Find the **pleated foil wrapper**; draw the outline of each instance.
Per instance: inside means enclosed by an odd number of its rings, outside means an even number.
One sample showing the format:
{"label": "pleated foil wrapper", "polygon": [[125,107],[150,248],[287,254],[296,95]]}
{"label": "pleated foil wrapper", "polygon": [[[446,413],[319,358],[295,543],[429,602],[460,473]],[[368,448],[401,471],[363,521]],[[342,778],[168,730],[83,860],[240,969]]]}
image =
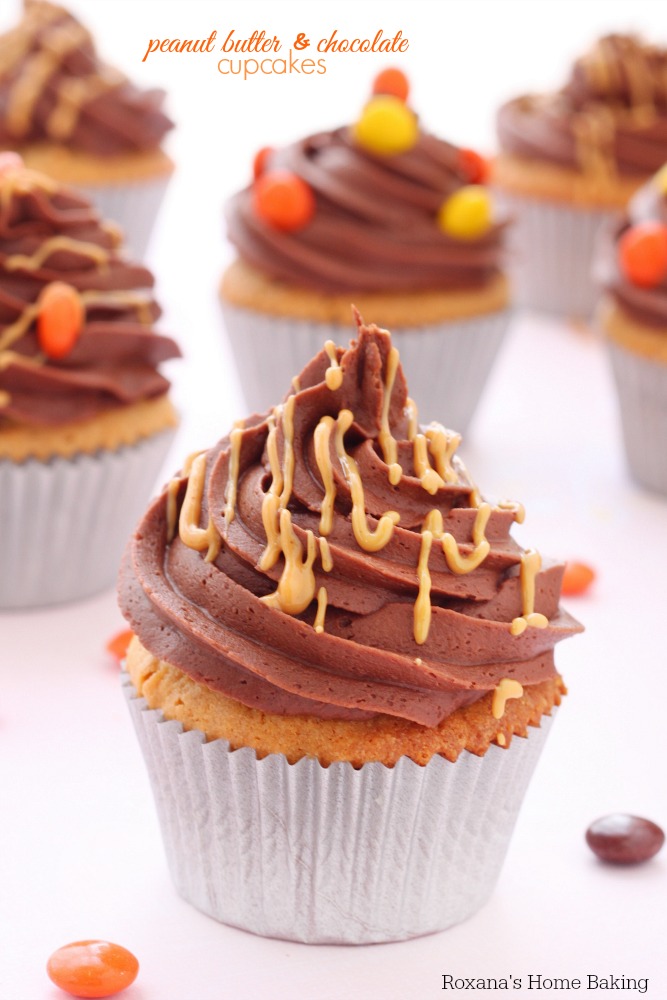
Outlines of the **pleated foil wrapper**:
{"label": "pleated foil wrapper", "polygon": [[200,730],[185,731],[178,721],[165,721],[161,710],[149,710],[125,674],[123,685],[150,776],[171,875],[180,895],[201,911],[222,922],[264,936],[309,943],[362,944],[396,941],[441,931],[470,917],[487,901],[495,886],[524,794],[553,720],[544,716],[541,728],[531,728],[527,739],[515,737],[507,750],[492,745],[483,758],[464,752],[454,764],[438,756],[422,767],[404,757],[392,768],[374,762],[357,769],[344,762],[324,767],[310,757],[293,764],[277,753],[258,760],[250,747],[232,751],[222,738],[208,742]]}
{"label": "pleated foil wrapper", "polygon": [[600,291],[592,273],[598,235],[602,228],[611,224],[617,215],[617,211],[577,208],[559,202],[522,197],[503,191],[497,191],[498,202],[513,220],[508,232],[508,267],[518,306],[544,311],[571,320],[586,320],[590,318],[599,299]]}
{"label": "pleated foil wrapper", "polygon": [[105,184],[83,185],[71,185],[91,200],[104,220],[110,220],[119,225],[124,234],[124,253],[132,259],[143,261],[150,241],[151,233],[170,180],[170,174],[165,174],[155,178]]}
{"label": "pleated foil wrapper", "polygon": [[34,608],[78,600],[95,594],[114,585],[124,548],[155,486],[157,477],[175,434],[172,428],[144,439],[132,446],[90,455],[77,455],[70,459],[55,457],[47,461],[31,459],[21,463],[0,459],[0,609]]}
{"label": "pleated foil wrapper", "polygon": [[[412,398],[416,401],[422,422],[436,420],[460,432],[467,430],[512,317],[511,308],[469,318],[410,328],[391,328],[392,342],[398,349]],[[224,321],[249,411],[263,412],[280,401],[290,388],[293,379],[330,339],[340,346],[346,346],[354,336],[352,322],[347,326],[275,316],[223,304]],[[371,324],[374,317],[366,315],[365,320]]]}
{"label": "pleated foil wrapper", "polygon": [[617,390],[626,460],[632,477],[643,487],[667,496],[667,364],[629,351],[607,337],[607,346]]}

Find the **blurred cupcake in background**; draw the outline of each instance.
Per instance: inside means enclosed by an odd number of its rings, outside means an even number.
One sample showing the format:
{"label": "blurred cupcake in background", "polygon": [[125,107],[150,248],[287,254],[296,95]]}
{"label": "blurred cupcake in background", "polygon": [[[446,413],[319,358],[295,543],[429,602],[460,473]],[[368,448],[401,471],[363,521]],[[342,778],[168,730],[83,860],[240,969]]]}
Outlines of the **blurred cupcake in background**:
{"label": "blurred cupcake in background", "polygon": [[353,125],[315,134],[279,150],[262,149],[255,160],[255,181],[231,199],[227,208],[227,229],[239,256],[223,276],[221,291],[225,321],[248,406],[261,412],[275,402],[276,395],[329,338],[337,344],[348,334],[352,303],[383,327],[390,327],[407,375],[426,417],[439,414],[448,425],[467,428],[510,319],[509,287],[502,270],[504,222],[496,220],[485,181],[487,164],[479,155],[426,133],[407,102],[408,84],[402,72],[388,69],[376,79],[372,96]]}
{"label": "blurred cupcake in background", "polygon": [[84,196],[23,165],[18,154],[0,153],[0,608],[34,607],[85,597],[112,585],[125,541],[149,495],[172,440],[177,417],[167,395],[170,382],[157,370],[160,363],[181,353],[173,340],[155,333],[152,325],[161,313],[152,295],[153,277],[147,269],[124,258],[116,225],[103,223]]}
{"label": "blurred cupcake in background", "polygon": [[517,303],[576,319],[590,317],[598,295],[591,271],[596,238],[601,226],[626,204],[631,195],[667,160],[667,52],[632,36],[610,35],[601,39],[575,63],[567,84],[556,93],[520,96],[500,107],[497,124],[500,152],[495,163],[493,180],[513,218],[512,239]]}
{"label": "blurred cupcake in background", "polygon": [[163,111],[164,93],[159,90],[141,90],[99,58],[89,31],[63,8],[42,0],[26,0],[23,18],[17,27],[0,37],[0,149],[18,150],[28,166],[43,171],[58,181],[78,187],[98,208],[103,217],[112,219],[122,227],[131,252],[139,257],[143,255],[174,164],[159,146],[173,124]]}
{"label": "blurred cupcake in background", "polygon": [[606,336],[617,389],[627,462],[633,478],[643,486],[667,495],[667,166],[664,166],[632,199],[624,217],[601,243],[596,271],[605,293],[598,312],[599,322]]}

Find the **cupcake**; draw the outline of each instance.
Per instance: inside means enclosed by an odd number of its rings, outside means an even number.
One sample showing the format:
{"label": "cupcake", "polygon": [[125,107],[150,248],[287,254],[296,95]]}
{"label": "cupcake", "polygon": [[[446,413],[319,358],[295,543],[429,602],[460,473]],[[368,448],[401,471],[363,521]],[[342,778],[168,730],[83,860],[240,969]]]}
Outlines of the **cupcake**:
{"label": "cupcake", "polygon": [[667,166],[658,172],[631,200],[625,215],[600,241],[596,273],[605,293],[596,316],[605,334],[617,390],[627,462],[633,478],[641,485],[667,496]]}
{"label": "cupcake", "polygon": [[403,939],[444,929],[476,912],[493,889],[529,777],[565,688],[554,666],[553,645],[580,628],[558,605],[563,565],[542,563],[536,550],[523,550],[510,536],[511,523],[524,517],[519,503],[484,501],[455,452],[461,437],[436,423],[421,426],[390,334],[358,320],[358,338],[345,350],[328,342],[299,375],[298,386],[273,411],[238,422],[227,437],[187,462],[144,516],[126,552],[119,584],[120,605],[135,634],[126,660],[130,704],[152,781],[172,876],[181,896],[220,921],[264,935],[309,942],[368,943]]}
{"label": "cupcake", "polygon": [[467,428],[510,318],[508,285],[501,269],[504,223],[495,221],[488,192],[482,184],[487,166],[480,156],[427,134],[405,102],[407,82],[400,95],[373,95],[354,125],[316,134],[279,150],[262,150],[255,161],[255,182],[232,198],[227,209],[227,232],[239,255],[223,277],[221,290],[225,322],[249,409],[262,411],[275,402],[275,385],[286,385],[328,339],[346,341],[352,302],[379,325],[391,329],[413,389],[427,417],[439,416],[460,429]]}
{"label": "cupcake", "polygon": [[84,196],[24,166],[16,153],[0,155],[0,608],[32,607],[85,597],[113,584],[125,543],[151,490],[174,433],[176,415],[167,395],[169,383],[158,370],[159,363],[180,354],[174,341],[152,331],[160,311],[152,296],[153,277],[148,270],[122,257],[118,228],[103,222]]}
{"label": "cupcake", "polygon": [[518,303],[575,319],[591,317],[598,293],[591,271],[597,233],[627,202],[630,197],[667,159],[667,52],[631,36],[611,35],[600,39],[590,51],[576,62],[566,85],[557,93],[521,96],[500,107],[497,123],[500,151],[494,167],[494,182],[513,218],[512,243],[515,260],[515,284]]}
{"label": "cupcake", "polygon": [[111,218],[123,227],[127,242],[135,257],[142,258],[174,164],[159,146],[173,122],[163,113],[164,92],[157,90],[142,91],[100,59],[88,30],[64,9],[45,0],[26,0],[22,22],[0,39],[0,149],[19,150],[28,166],[42,171],[62,183],[78,187],[98,208],[103,218]]}

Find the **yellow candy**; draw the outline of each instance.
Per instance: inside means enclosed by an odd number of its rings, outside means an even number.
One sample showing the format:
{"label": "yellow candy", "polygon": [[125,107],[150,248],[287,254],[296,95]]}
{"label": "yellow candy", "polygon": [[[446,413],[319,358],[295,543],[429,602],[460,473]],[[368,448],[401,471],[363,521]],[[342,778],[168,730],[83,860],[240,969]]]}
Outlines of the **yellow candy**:
{"label": "yellow candy", "polygon": [[438,223],[441,229],[448,235],[458,239],[469,240],[479,238],[489,230],[492,222],[492,204],[490,196],[486,188],[480,185],[469,185],[461,188],[449,197],[440,208],[438,215]]}
{"label": "yellow candy", "polygon": [[667,163],[654,175],[653,181],[658,189],[663,195],[667,195]]}
{"label": "yellow candy", "polygon": [[394,155],[408,151],[416,144],[419,132],[416,116],[399,98],[388,95],[378,95],[370,100],[365,107],[360,118],[352,129],[356,141],[365,149],[373,153],[383,155]]}

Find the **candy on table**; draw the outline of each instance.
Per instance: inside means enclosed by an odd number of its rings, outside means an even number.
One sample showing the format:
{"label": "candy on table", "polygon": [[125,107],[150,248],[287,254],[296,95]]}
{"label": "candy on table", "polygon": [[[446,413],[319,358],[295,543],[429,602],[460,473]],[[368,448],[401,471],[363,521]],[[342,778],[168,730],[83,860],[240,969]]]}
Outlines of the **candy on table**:
{"label": "candy on table", "polygon": [[467,185],[462,187],[449,196],[440,208],[438,215],[438,223],[443,232],[452,237],[464,240],[476,239],[484,235],[489,229],[492,223],[492,201],[487,189],[479,185]]}
{"label": "candy on table", "polygon": [[561,590],[562,594],[566,596],[576,596],[586,592],[596,577],[595,571],[588,564],[572,561],[566,563]]}
{"label": "candy on table", "polygon": [[274,152],[273,147],[266,146],[260,148],[255,155],[253,162],[253,177],[256,180],[265,173],[268,158]]}
{"label": "candy on table", "polygon": [[268,171],[258,177],[253,186],[253,202],[255,211],[260,218],[274,227],[287,232],[296,231],[305,227],[313,218],[315,211],[315,197],[309,185],[296,174],[284,170]]}
{"label": "candy on table", "polygon": [[105,646],[106,651],[110,653],[113,658],[120,662],[125,658],[129,644],[132,639],[134,634],[132,630],[124,630],[117,633],[109,639]]}
{"label": "candy on table", "polygon": [[663,830],[656,824],[646,818],[619,813],[602,817],[590,825],[586,832],[586,841],[593,852],[603,861],[616,864],[635,864],[647,861],[657,854],[663,845],[665,838]]}
{"label": "candy on table", "polygon": [[79,337],[84,323],[85,311],[83,303],[76,289],[65,282],[55,281],[45,286],[38,299],[37,336],[40,348],[47,357],[54,360],[62,359],[72,351]]}
{"label": "candy on table", "polygon": [[382,94],[393,96],[404,102],[407,101],[409,93],[409,82],[406,76],[400,69],[394,68],[387,68],[379,73],[375,78],[372,88],[372,93],[376,95]]}
{"label": "candy on table", "polygon": [[386,94],[380,94],[371,98],[365,106],[359,119],[352,128],[352,133],[357,143],[364,149],[376,155],[384,155],[389,156],[407,152],[416,145],[419,134],[419,128],[416,116],[399,97]]}
{"label": "candy on table", "polygon": [[618,242],[618,258],[619,266],[623,274],[631,283],[640,287],[649,288],[659,285],[667,275],[667,225],[656,221],[649,221],[631,226],[623,232]]}
{"label": "candy on table", "polygon": [[102,998],[116,995],[133,983],[139,971],[139,963],[133,954],[121,946],[102,940],[86,940],[71,943],[60,948],[51,955],[47,963],[47,972],[53,983],[72,996],[84,998]]}

